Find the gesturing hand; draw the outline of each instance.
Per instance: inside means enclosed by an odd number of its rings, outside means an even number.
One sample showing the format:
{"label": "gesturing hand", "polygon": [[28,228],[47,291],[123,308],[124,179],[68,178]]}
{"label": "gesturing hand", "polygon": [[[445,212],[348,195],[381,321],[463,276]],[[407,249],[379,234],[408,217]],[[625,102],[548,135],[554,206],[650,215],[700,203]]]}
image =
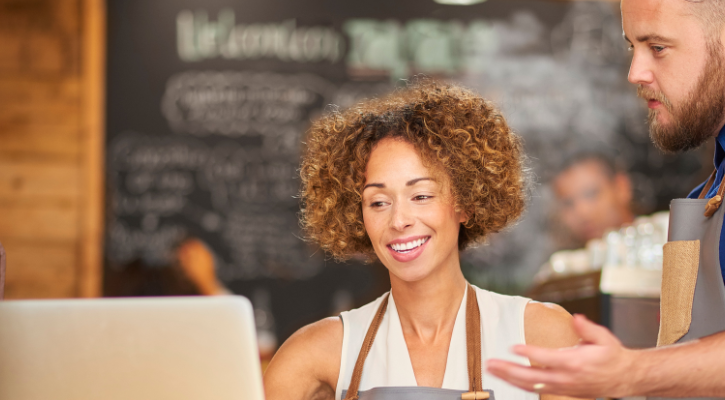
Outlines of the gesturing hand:
{"label": "gesturing hand", "polygon": [[594,324],[581,315],[575,315],[572,323],[581,341],[578,346],[561,349],[551,349],[522,345],[518,345],[513,348],[514,353],[529,358],[532,363],[546,367],[529,367],[501,360],[492,359],[488,361],[487,366],[489,372],[508,382],[525,390],[577,397],[621,397],[635,394],[633,384],[636,380],[635,361],[636,351],[625,348],[617,338],[604,327]]}

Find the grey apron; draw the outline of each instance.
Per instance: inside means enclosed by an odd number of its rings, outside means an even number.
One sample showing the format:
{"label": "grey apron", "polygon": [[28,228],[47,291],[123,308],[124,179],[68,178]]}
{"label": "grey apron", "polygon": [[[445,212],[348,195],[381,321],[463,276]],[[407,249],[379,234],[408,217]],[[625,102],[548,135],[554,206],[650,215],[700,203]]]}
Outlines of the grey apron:
{"label": "grey apron", "polygon": [[703,198],[712,186],[715,176],[714,171],[698,199],[676,199],[671,202],[668,242],[664,247],[662,293],[661,297],[660,328],[657,346],[661,346],[689,341],[707,336],[725,330],[725,288],[719,260],[719,246],[725,207],[720,207],[725,189],[725,181],[721,182],[717,195],[709,200]]}
{"label": "grey apron", "polygon": [[367,332],[361,349],[355,364],[349,389],[342,391],[342,398],[346,400],[479,400],[489,399],[495,400],[493,390],[482,390],[481,355],[481,335],[480,314],[475,289],[469,284],[466,308],[466,338],[468,361],[469,391],[444,389],[427,387],[378,387],[365,391],[358,391],[362,375],[362,369],[386,310],[389,296],[384,298]]}

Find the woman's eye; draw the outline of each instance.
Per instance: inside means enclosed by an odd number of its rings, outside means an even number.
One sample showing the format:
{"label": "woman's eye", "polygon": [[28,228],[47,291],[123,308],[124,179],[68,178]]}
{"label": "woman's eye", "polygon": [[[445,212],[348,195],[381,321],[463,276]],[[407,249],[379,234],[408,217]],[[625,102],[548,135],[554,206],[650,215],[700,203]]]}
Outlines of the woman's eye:
{"label": "woman's eye", "polygon": [[427,200],[432,198],[432,196],[426,195],[419,195],[414,197],[414,200],[418,201],[422,201]]}
{"label": "woman's eye", "polygon": [[375,201],[370,203],[370,207],[375,208],[381,207],[385,205],[386,204],[382,201]]}

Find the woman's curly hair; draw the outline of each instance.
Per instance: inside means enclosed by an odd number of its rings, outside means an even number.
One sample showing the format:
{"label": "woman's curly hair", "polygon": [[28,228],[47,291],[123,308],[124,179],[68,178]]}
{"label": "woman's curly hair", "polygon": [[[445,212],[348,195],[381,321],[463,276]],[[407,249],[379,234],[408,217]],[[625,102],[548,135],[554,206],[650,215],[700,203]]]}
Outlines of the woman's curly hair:
{"label": "woman's curly hair", "polygon": [[462,225],[458,241],[460,250],[481,241],[490,233],[499,231],[522,215],[525,201],[525,184],[521,138],[509,128],[505,119],[492,103],[470,91],[455,85],[428,81],[415,84],[382,98],[363,102],[342,112],[332,112],[313,123],[308,132],[301,168],[301,224],[308,239],[315,242],[336,259],[345,260],[356,254],[364,254],[374,258],[374,250],[363,223],[362,198],[367,163],[374,145],[385,138],[402,139],[414,145],[426,166],[447,176],[451,193],[456,209],[464,212],[468,219]]}

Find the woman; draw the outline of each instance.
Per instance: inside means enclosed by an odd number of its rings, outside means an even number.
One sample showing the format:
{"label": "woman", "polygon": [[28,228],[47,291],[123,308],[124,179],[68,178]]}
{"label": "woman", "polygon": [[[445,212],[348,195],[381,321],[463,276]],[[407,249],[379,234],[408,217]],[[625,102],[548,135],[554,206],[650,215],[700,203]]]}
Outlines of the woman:
{"label": "woman", "polygon": [[[289,338],[274,357],[265,374],[266,399],[387,399],[413,397],[426,400],[471,398],[484,400],[492,390],[498,400],[539,399],[539,395],[517,389],[486,373],[482,363],[491,356],[524,363],[528,360],[510,354],[511,345],[524,343],[547,347],[574,346],[578,340],[570,325],[570,315],[560,307],[532,302],[524,298],[499,295],[468,285],[460,269],[459,252],[507,226],[519,217],[524,207],[524,183],[520,140],[492,104],[464,89],[451,85],[424,83],[319,119],[311,127],[301,168],[303,209],[302,222],[309,238],[340,261],[361,254],[380,261],[389,271],[392,291],[364,307],[306,326]],[[541,399],[557,398],[542,394]]]}

